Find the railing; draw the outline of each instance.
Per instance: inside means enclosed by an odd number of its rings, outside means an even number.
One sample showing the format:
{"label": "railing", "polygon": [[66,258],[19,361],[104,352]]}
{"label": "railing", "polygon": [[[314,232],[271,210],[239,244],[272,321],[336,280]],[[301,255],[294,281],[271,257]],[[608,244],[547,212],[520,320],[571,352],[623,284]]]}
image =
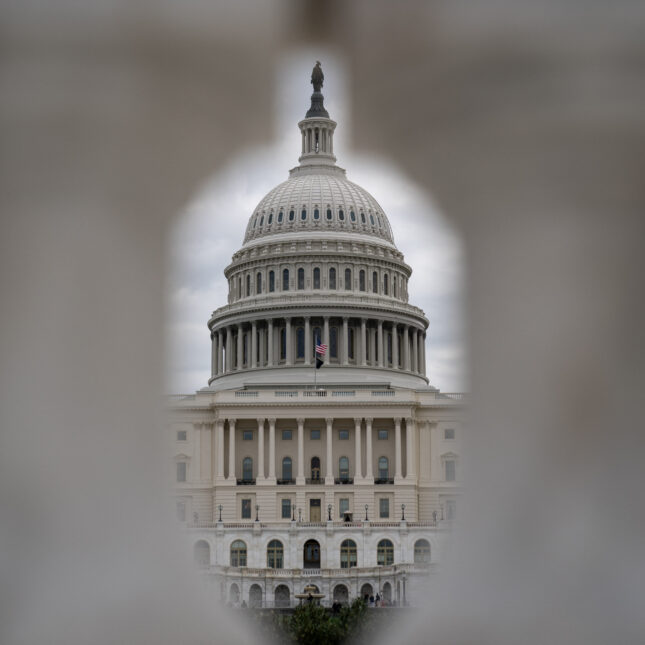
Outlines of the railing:
{"label": "railing", "polygon": [[395,479],[391,478],[375,478],[373,483],[380,485],[389,484],[393,484]]}
{"label": "railing", "polygon": [[296,483],[295,479],[277,479],[277,484],[280,485],[293,485]]}
{"label": "railing", "polygon": [[[325,528],[329,522],[325,521],[317,522],[294,522],[289,520],[282,522],[257,522],[253,521],[243,522],[225,522],[207,521],[187,522],[183,524],[186,528],[205,529],[214,529],[220,527],[228,529],[230,528],[239,529],[249,529],[260,526],[263,529],[273,528],[284,529],[288,526],[294,524],[298,527],[307,528]],[[358,520],[349,522],[341,521],[334,521],[331,523],[334,528],[349,528],[356,529],[368,525],[373,528],[397,528],[401,527],[401,521],[368,521]],[[406,521],[406,528],[433,528],[438,526],[438,522],[431,521]]]}
{"label": "railing", "polygon": [[395,395],[395,391],[393,390],[372,390],[371,392],[371,396],[375,397],[379,396],[390,397],[394,397]]}
{"label": "railing", "polygon": [[259,396],[259,392],[255,391],[239,390],[240,391],[235,391],[235,397],[238,398],[256,398]]}
{"label": "railing", "polygon": [[354,483],[354,479],[349,477],[347,478],[335,478],[334,480],[335,484],[342,484],[340,485],[352,484]]}
{"label": "railing", "polygon": [[299,392],[296,390],[277,390],[274,392],[274,396],[278,398],[293,398],[298,397]]}
{"label": "railing", "polygon": [[321,390],[315,389],[317,390],[304,390],[303,392],[303,396],[306,397],[326,397],[328,392],[326,391],[328,390]]}
{"label": "railing", "polygon": [[257,481],[253,478],[254,479],[246,479],[242,478],[244,479],[237,479],[237,485],[255,485]]}
{"label": "railing", "polygon": [[306,484],[311,485],[324,485],[325,481],[321,478],[320,477],[316,478],[307,478],[306,480]]}
{"label": "railing", "polygon": [[356,394],[356,392],[352,390],[353,391],[346,390],[343,390],[339,391],[332,391],[332,396],[337,397],[354,397]]}

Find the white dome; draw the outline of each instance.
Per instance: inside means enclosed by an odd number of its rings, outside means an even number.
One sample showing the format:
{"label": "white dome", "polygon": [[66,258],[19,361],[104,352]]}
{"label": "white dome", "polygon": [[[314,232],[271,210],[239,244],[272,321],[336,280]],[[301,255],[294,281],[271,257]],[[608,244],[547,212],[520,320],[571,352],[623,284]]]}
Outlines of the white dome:
{"label": "white dome", "polygon": [[290,178],[273,189],[260,201],[249,221],[243,243],[263,237],[293,231],[334,231],[349,232],[381,238],[393,244],[392,232],[387,218],[378,202],[363,188],[346,179],[343,169],[333,166],[325,165],[300,167],[292,169]]}

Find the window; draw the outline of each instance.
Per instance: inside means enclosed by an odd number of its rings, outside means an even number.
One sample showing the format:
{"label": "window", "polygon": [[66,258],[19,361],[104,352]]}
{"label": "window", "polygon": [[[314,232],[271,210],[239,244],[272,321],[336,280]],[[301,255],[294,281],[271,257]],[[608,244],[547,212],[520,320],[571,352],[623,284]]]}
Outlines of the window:
{"label": "window", "polygon": [[283,430],[282,433],[282,439],[285,440],[292,440],[292,430]]}
{"label": "window", "polygon": [[353,328],[349,328],[348,333],[348,356],[350,359],[354,359],[355,331]]}
{"label": "window", "polygon": [[383,456],[378,459],[378,475],[379,479],[383,480],[389,478],[389,466],[388,457]]}
{"label": "window", "polygon": [[238,279],[238,298],[240,298],[243,296],[242,291],[242,279],[240,276]]}
{"label": "window", "polygon": [[445,462],[445,481],[455,481],[456,477],[456,469],[455,467],[456,463],[454,459],[446,459]]}
{"label": "window", "polygon": [[268,545],[267,550],[267,567],[271,569],[283,569],[283,546],[281,542],[277,540],[271,540]]}
{"label": "window", "polygon": [[187,431],[183,430],[184,431],[177,431],[177,436],[176,434],[177,441],[186,441],[187,439]]}
{"label": "window", "polygon": [[292,479],[292,460],[289,456],[282,459],[282,479],[288,481]]}
{"label": "window", "polygon": [[313,288],[316,289],[320,289],[320,268],[316,267],[315,267],[313,271]]}
{"label": "window", "polygon": [[321,436],[321,431],[318,429],[312,429],[310,432],[310,438],[313,440],[320,440]]}
{"label": "window", "polygon": [[286,328],[282,327],[280,331],[280,360],[286,360]]}
{"label": "window", "polygon": [[241,500],[241,515],[242,519],[251,519],[251,498],[246,498]]}
{"label": "window", "polygon": [[337,287],[336,286],[336,269],[334,268],[330,268],[329,271],[329,289],[334,291]]}
{"label": "window", "polygon": [[320,480],[320,459],[317,457],[313,457],[311,460],[311,479],[318,481]]}
{"label": "window", "polygon": [[272,223],[273,219],[273,213],[271,212],[268,217],[268,224],[270,225]]}
{"label": "window", "polygon": [[345,512],[349,512],[349,498],[341,498],[338,505],[339,511],[339,516],[341,519],[345,517],[344,516]]}
{"label": "window", "polygon": [[260,219],[259,225],[261,226],[259,227],[263,226],[264,222],[264,215],[262,215]]}
{"label": "window", "polygon": [[389,505],[389,498],[379,498],[379,518],[390,518]]}
{"label": "window", "polygon": [[393,277],[392,283],[393,293],[393,297],[396,298],[397,296],[397,282],[396,277]]}
{"label": "window", "polygon": [[386,273],[383,277],[383,291],[384,295],[388,295],[388,281],[389,277]]}
{"label": "window", "polygon": [[301,219],[302,221],[306,220],[307,217],[307,213],[306,209],[302,209],[301,214]]}
{"label": "window", "polygon": [[245,457],[243,460],[243,481],[253,481],[253,461],[251,457]]}
{"label": "window", "polygon": [[283,210],[279,211],[278,217],[277,219],[278,223],[282,223],[283,221]]}
{"label": "window", "polygon": [[274,271],[270,271],[269,274],[269,292],[274,292],[275,290],[275,275]]}
{"label": "window", "polygon": [[360,214],[361,218],[361,221],[364,225],[366,222],[366,218],[364,213],[362,211]]}
{"label": "window", "polygon": [[430,562],[430,545],[428,541],[424,539],[420,539],[415,542],[414,547],[414,563],[419,564],[424,564]]}
{"label": "window", "polygon": [[332,220],[332,210],[328,208],[326,212],[326,216],[327,220]]}
{"label": "window", "polygon": [[291,500],[282,498],[281,503],[281,515],[282,519],[291,519]]}
{"label": "window", "polygon": [[356,220],[356,216],[354,211],[352,209],[350,212],[350,218],[352,222],[355,222]]}
{"label": "window", "polygon": [[177,482],[186,482],[187,465],[186,462],[177,462],[176,467],[176,478]]}
{"label": "window", "polygon": [[253,431],[251,430],[244,430],[243,433],[243,440],[246,441],[252,441],[253,439]]}
{"label": "window", "polygon": [[456,516],[456,501],[452,500],[446,500],[446,507],[445,520],[454,520]]}
{"label": "window", "polygon": [[344,456],[339,458],[339,478],[342,480],[349,480],[349,458]]}
{"label": "window", "polygon": [[330,330],[330,358],[338,358],[338,328],[333,326]]}
{"label": "window", "polygon": [[178,501],[176,505],[176,515],[178,521],[183,522],[186,520],[186,505],[185,501]]}
{"label": "window", "polygon": [[295,212],[293,209],[289,211],[289,221],[294,221],[295,217]]}
{"label": "window", "polygon": [[257,228],[256,227],[258,223],[258,217],[257,214],[253,224],[253,228]]}
{"label": "window", "polygon": [[341,544],[340,560],[341,564],[341,568],[345,569],[357,566],[357,550],[356,543],[352,540],[346,539]]}
{"label": "window", "polygon": [[366,292],[366,279],[365,272],[364,270],[360,270],[359,275],[359,290],[364,292],[365,290]]}
{"label": "window", "polygon": [[394,556],[394,549],[393,544],[390,540],[384,539],[379,542],[377,546],[377,566],[389,566],[393,564]]}
{"label": "window", "polygon": [[305,354],[305,335],[304,328],[300,327],[296,331],[296,357],[299,359],[304,358]]}
{"label": "window", "polygon": [[[240,540],[236,540],[231,544],[230,553],[230,565],[234,567],[245,567],[247,560],[247,551],[246,544]],[[249,502],[249,513],[250,511],[250,500],[242,500]]]}
{"label": "window", "polygon": [[375,224],[374,216],[371,213],[370,216],[370,221],[372,226],[376,225]]}
{"label": "window", "polygon": [[455,430],[453,429],[445,429],[444,432],[444,439],[447,440],[454,440],[455,438]]}
{"label": "window", "polygon": [[313,216],[314,220],[319,220],[320,216],[320,212],[318,208],[315,208]]}
{"label": "window", "polygon": [[389,431],[380,429],[378,431],[378,440],[387,440],[389,435]]}
{"label": "window", "polygon": [[352,276],[351,269],[347,268],[346,270],[345,268],[345,290],[351,290],[352,288]]}
{"label": "window", "polygon": [[378,276],[377,272],[373,272],[372,279],[372,289],[373,293],[378,293]]}
{"label": "window", "polygon": [[299,290],[303,290],[305,286],[305,275],[304,268],[299,268],[297,272],[297,289]]}
{"label": "window", "polygon": [[283,272],[282,289],[284,291],[288,291],[289,289],[289,270],[284,268]]}
{"label": "window", "polygon": [[345,217],[343,209],[339,210],[338,216],[340,221],[344,221]]}
{"label": "window", "polygon": [[388,363],[392,363],[392,341],[393,337],[391,333],[387,333],[387,359]]}
{"label": "window", "polygon": [[339,430],[339,439],[342,440],[348,440],[349,438],[349,430]]}
{"label": "window", "polygon": [[248,334],[243,334],[243,364],[246,365],[247,363],[247,358],[248,352],[247,354],[248,346]]}
{"label": "window", "polygon": [[256,293],[261,295],[262,291],[262,275],[261,273],[257,273],[256,278]]}

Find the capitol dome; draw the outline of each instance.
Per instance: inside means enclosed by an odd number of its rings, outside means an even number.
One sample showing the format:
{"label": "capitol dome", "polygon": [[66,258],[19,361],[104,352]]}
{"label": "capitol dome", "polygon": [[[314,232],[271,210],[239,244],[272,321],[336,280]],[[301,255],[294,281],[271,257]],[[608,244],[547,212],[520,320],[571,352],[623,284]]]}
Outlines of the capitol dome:
{"label": "capitol dome", "polygon": [[[412,271],[395,245],[390,224],[381,206],[368,191],[348,180],[344,169],[337,166],[332,143],[336,125],[324,108],[322,92],[315,90],[305,118],[298,123],[301,133],[301,152],[298,165],[290,170],[289,178],[270,191],[251,213],[242,245],[224,271],[229,285],[228,304],[214,311],[208,324],[212,341],[212,374],[208,385],[213,390],[278,385],[287,387],[310,382],[325,385],[362,384],[366,386],[428,388],[425,372],[425,338],[428,322],[422,310],[408,303],[408,282]],[[316,345],[327,348],[322,365],[316,370]]]}

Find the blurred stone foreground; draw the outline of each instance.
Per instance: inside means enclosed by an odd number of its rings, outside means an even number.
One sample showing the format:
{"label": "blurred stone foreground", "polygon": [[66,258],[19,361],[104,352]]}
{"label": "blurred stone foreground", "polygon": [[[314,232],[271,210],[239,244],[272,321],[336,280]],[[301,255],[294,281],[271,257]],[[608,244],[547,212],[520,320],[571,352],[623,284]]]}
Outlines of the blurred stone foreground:
{"label": "blurred stone foreground", "polygon": [[459,563],[447,563],[438,587],[428,590],[428,611],[384,637],[384,642],[489,643],[643,643],[645,580],[643,492],[645,358],[643,354],[645,252],[644,123],[645,4],[634,2],[487,0],[456,2],[199,2],[25,0],[2,7],[0,79],[1,164],[0,323],[0,643],[32,644],[260,642],[196,588],[165,508],[162,398],[165,244],[170,223],[202,181],[244,147],[272,141],[272,91],[281,55],[311,43],[345,56],[351,77],[354,142],[358,149],[386,154],[432,194],[461,231],[468,253],[468,296],[473,404],[467,468],[471,484],[456,539]]}

